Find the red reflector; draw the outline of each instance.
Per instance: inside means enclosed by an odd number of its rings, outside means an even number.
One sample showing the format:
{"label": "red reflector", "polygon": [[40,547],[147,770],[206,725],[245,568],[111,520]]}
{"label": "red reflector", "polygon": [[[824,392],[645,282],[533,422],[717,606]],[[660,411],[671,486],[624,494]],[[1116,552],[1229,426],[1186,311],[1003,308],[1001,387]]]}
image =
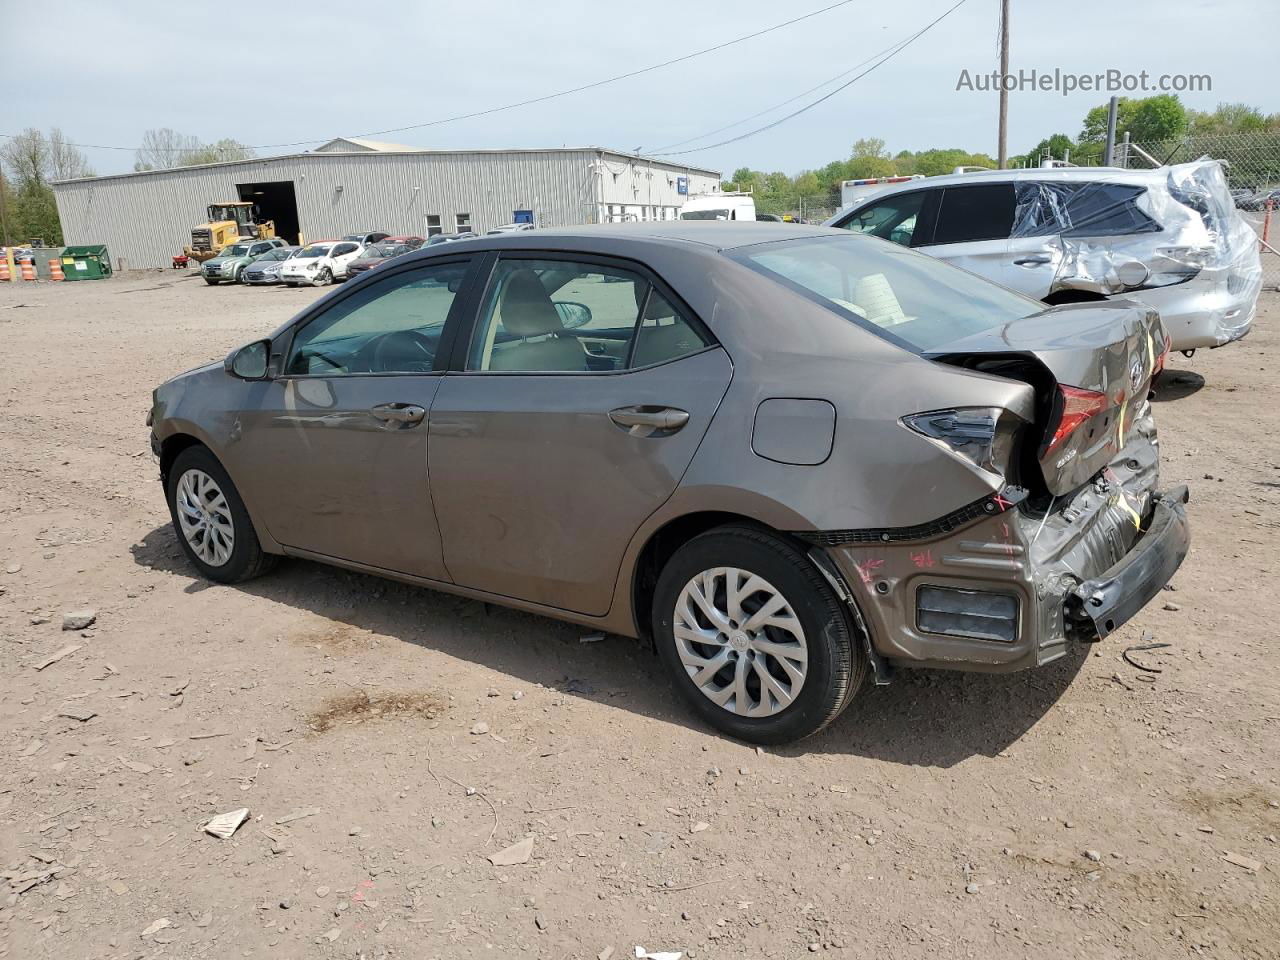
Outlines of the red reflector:
{"label": "red reflector", "polygon": [[1168,356],[1171,351],[1171,337],[1166,333],[1163,343],[1162,350],[1156,359],[1153,371],[1153,378],[1157,374],[1164,370]]}
{"label": "red reflector", "polygon": [[1107,400],[1104,394],[1075,387],[1059,384],[1058,388],[1062,397],[1062,410],[1058,425],[1047,449],[1051,452],[1061,445],[1073,432],[1092,417],[1106,408]]}

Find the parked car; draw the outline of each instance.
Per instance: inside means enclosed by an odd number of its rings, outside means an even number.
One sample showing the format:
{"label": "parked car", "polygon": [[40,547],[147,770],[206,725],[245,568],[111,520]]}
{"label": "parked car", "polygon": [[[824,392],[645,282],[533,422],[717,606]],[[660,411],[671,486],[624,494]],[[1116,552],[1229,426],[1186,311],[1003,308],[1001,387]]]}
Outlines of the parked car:
{"label": "parked car", "polygon": [[347,273],[349,277],[373,268],[381,266],[400,256],[412,252],[411,248],[404,244],[393,244],[389,240],[366,247],[359,257],[347,264]]}
{"label": "parked car", "polygon": [[1269,200],[1273,210],[1280,210],[1280,189],[1263,189],[1247,197],[1237,201],[1236,205],[1241,209],[1253,212],[1261,212],[1265,210]]}
{"label": "parked car", "polygon": [[824,728],[854,697],[867,672],[889,683],[892,665],[1011,671],[1045,664],[1110,634],[1160,592],[1189,548],[1184,488],[1161,490],[1149,385],[1165,356],[1158,314],[1131,300],[1050,307],[905,248],[831,229],[753,222],[746,224],[668,222],[553,230],[439,246],[408,254],[313,303],[270,335],[158,387],[148,421],[175,529],[184,554],[204,578],[229,584],[263,573],[276,555],[306,557],[652,641],[682,697],[708,722],[739,739],[785,743]]}
{"label": "parked car", "polygon": [[500,225],[487,231],[486,235],[495,235],[507,233],[523,232],[536,229],[534,223],[520,222]]}
{"label": "parked car", "polygon": [[454,234],[437,234],[427,238],[423,245],[424,247],[435,246],[463,240],[476,238],[478,235],[473,232],[465,232]]}
{"label": "parked car", "polygon": [[1220,346],[1247,335],[1253,323],[1262,277],[1256,234],[1233,206],[1220,165],[1210,160],[1148,170],[1074,168],[1003,170],[934,177],[887,188],[828,221],[829,225],[875,235],[943,259],[1047,303],[1095,302],[1114,297],[1136,298],[1158,310],[1177,350]]}
{"label": "parked car", "polygon": [[241,271],[239,280],[248,285],[273,285],[281,282],[280,271],[284,262],[294,256],[301,247],[290,245],[278,247],[260,256]]}
{"label": "parked car", "polygon": [[424,242],[424,238],[414,235],[403,235],[399,236],[390,236],[376,242],[387,244],[403,244],[413,250],[420,248]]}
{"label": "parked car", "polygon": [[224,281],[233,283],[238,281],[242,270],[257,259],[273,250],[287,245],[282,238],[271,238],[264,240],[234,243],[226,247],[216,256],[201,263],[201,274],[207,284],[216,285]]}
{"label": "parked car", "polygon": [[365,245],[379,242],[388,238],[390,235],[384,232],[371,232],[362,234],[348,235],[341,238],[342,240],[356,242]]}
{"label": "parked car", "polygon": [[347,277],[347,266],[360,256],[364,249],[363,245],[357,242],[343,240],[339,241],[325,241],[306,245],[282,265],[280,272],[281,280],[288,286],[307,284],[322,286]]}

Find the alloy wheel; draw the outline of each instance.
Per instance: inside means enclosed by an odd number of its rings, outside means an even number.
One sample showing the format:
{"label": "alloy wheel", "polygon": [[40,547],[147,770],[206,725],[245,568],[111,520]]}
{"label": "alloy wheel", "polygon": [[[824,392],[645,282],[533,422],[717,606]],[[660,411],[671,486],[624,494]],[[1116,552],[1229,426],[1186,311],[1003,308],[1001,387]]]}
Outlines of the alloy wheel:
{"label": "alloy wheel", "polygon": [[175,505],[181,531],[189,546],[199,559],[211,566],[218,567],[228,563],[235,545],[235,531],[229,503],[215,480],[204,471],[189,468],[180,478],[175,488]]}
{"label": "alloy wheel", "polygon": [[711,701],[731,713],[748,717],[768,717],[778,714],[794,702],[804,684],[808,669],[808,648],[803,627],[786,597],[763,577],[735,567],[717,567],[700,572],[689,581],[678,595],[672,623],[677,653],[692,683]]}

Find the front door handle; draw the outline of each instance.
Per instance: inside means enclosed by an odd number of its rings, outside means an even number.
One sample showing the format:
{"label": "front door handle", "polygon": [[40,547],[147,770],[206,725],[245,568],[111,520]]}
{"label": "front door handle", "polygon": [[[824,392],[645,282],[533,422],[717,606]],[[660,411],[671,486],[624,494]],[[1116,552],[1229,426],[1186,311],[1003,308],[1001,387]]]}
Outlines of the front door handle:
{"label": "front door handle", "polygon": [[406,424],[416,424],[421,422],[426,414],[425,408],[415,404],[393,403],[383,403],[372,407],[369,412],[373,417],[386,422],[394,422]]}
{"label": "front door handle", "polygon": [[645,437],[670,435],[684,427],[689,420],[690,414],[686,411],[671,407],[651,405],[638,405],[617,408],[609,412],[609,417],[618,426],[626,430],[632,436]]}
{"label": "front door handle", "polygon": [[1018,259],[1013,261],[1015,265],[1026,266],[1034,266],[1047,264],[1051,262],[1051,258],[1047,256],[1031,256]]}

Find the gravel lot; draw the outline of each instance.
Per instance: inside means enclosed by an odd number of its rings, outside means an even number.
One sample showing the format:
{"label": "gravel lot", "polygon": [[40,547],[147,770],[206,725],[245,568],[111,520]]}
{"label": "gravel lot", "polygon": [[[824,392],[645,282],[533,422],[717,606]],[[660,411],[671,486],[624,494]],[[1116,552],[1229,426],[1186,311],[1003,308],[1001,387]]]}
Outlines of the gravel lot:
{"label": "gravel lot", "polygon": [[[799,957],[811,951],[845,957],[1280,957],[1280,590],[1280,432],[1276,428],[1280,295],[1267,293],[1254,335],[1229,349],[1176,358],[1158,404],[1167,482],[1192,485],[1193,551],[1170,591],[1097,649],[1046,670],[1007,677],[902,671],[892,687],[866,690],[830,730],[796,748],[763,752],[716,737],[689,719],[652,655],[620,637],[586,644],[575,627],[299,561],[241,587],[215,587],[194,578],[172,535],[143,425],[153,385],[273,328],[321,291],[208,287],[189,274],[150,272],[94,283],[0,285],[0,857],[8,890],[0,904],[0,956],[20,958],[249,957],[564,958],[633,957],[636,944],[698,958]],[[201,832],[211,816],[247,806],[251,818],[227,841]],[[532,836],[528,862],[495,867],[486,857]],[[97,619],[86,629],[63,631],[63,614],[89,609]],[[1147,635],[1170,646],[1139,653],[1121,654]]]}

